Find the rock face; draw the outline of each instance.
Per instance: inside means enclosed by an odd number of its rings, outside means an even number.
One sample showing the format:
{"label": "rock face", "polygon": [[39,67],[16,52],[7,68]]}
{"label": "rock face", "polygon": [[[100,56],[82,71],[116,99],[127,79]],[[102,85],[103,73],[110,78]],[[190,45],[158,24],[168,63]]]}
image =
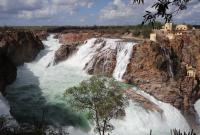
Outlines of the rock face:
{"label": "rock face", "polygon": [[6,86],[12,83],[15,79],[17,74],[17,70],[15,65],[13,63],[7,56],[2,53],[1,48],[0,49],[0,92],[4,92]]}
{"label": "rock face", "polygon": [[95,54],[90,61],[86,64],[84,69],[90,74],[103,74],[108,76],[112,76],[114,70],[116,65],[116,61],[117,49],[109,48],[109,47],[105,49],[104,47],[106,46],[106,41],[105,41],[102,39],[97,39],[94,44],[101,44],[101,45],[97,50]]}
{"label": "rock face", "polygon": [[[198,33],[195,34],[182,36],[170,41],[164,39],[157,42],[159,43],[148,42],[138,45],[133,48],[133,53],[130,64],[129,64],[126,72],[124,78],[127,82],[136,84],[137,85],[146,92],[152,95],[161,101],[169,103],[177,108],[187,115],[192,115],[196,113],[194,109],[194,105],[196,101],[200,98],[199,80],[200,74],[199,75],[200,67],[198,58],[200,57],[200,39]],[[196,77],[191,77],[187,76],[187,72],[186,67],[187,64],[196,67]]]}
{"label": "rock face", "polygon": [[157,105],[152,102],[148,99],[138,94],[134,91],[131,89],[126,89],[128,90],[124,90],[124,92],[128,97],[129,99],[133,100],[138,103],[145,109],[148,111],[157,112],[159,112],[161,115],[163,112],[163,110]]}
{"label": "rock face", "polygon": [[46,31],[44,30],[40,30],[38,31],[34,31],[34,35],[36,36],[41,40],[46,40],[49,35],[50,34]]}
{"label": "rock face", "polygon": [[85,69],[89,74],[104,74],[110,76],[112,76],[112,74],[115,68],[116,64],[116,50],[114,50],[108,49],[108,50],[101,52],[101,51],[99,52],[92,58],[90,62],[86,64]]}
{"label": "rock face", "polygon": [[[169,103],[180,110],[186,114],[191,114],[195,113],[194,106],[195,102],[200,98],[199,80],[200,74],[200,35],[198,32],[194,32],[194,33],[181,36],[177,36],[174,40],[170,40],[160,37],[157,43],[148,41],[139,44],[133,47],[133,53],[123,78],[125,81],[130,83],[135,84],[146,92],[154,96],[159,100],[164,102]],[[85,66],[85,70],[90,74],[101,74],[112,75],[113,72],[116,66],[117,53],[115,49],[103,49],[105,43],[99,39],[98,43],[93,44],[101,44],[101,48],[97,49],[97,50],[93,57]],[[65,38],[64,42],[78,42],[84,40],[88,38],[87,36],[72,38],[71,39],[72,35],[68,34],[67,38]],[[187,76],[187,72],[186,67],[187,64],[190,65],[196,69],[196,77],[191,77]],[[67,46],[67,54],[69,53],[70,49],[69,50]],[[65,53],[62,57],[68,57]]]}
{"label": "rock face", "polygon": [[77,44],[70,44],[66,45],[63,45],[56,51],[55,56],[54,63],[56,64],[67,59],[67,58],[77,51]]}
{"label": "rock face", "polygon": [[54,31],[52,32],[57,33],[59,32],[59,34],[57,34],[58,40],[59,38],[60,43],[65,44],[78,43],[82,43],[88,39],[96,37],[97,38],[105,37],[110,38],[123,38],[123,37],[127,31],[128,30],[122,29],[112,29],[107,28],[103,29],[90,29],[92,30],[88,29],[74,29],[64,30],[63,32],[63,28],[61,31]]}
{"label": "rock face", "polygon": [[0,47],[6,56],[8,56],[15,65],[20,65],[24,63],[25,62],[29,62],[35,59],[35,58],[39,52],[44,47],[40,39],[39,38],[34,36],[33,33],[29,32],[8,32],[0,35]]}
{"label": "rock face", "polygon": [[85,32],[75,32],[71,33],[66,33],[58,34],[57,36],[60,42],[60,43],[65,44],[70,44],[77,43],[81,44],[82,43],[88,39],[94,37],[95,37],[95,33]]}
{"label": "rock face", "polygon": [[16,79],[17,71],[16,66],[23,64],[25,62],[29,62],[35,59],[35,58],[41,49],[43,49],[43,45],[41,41],[30,32],[13,31],[11,32],[5,32],[0,34],[0,91],[4,91],[6,86],[10,84]]}

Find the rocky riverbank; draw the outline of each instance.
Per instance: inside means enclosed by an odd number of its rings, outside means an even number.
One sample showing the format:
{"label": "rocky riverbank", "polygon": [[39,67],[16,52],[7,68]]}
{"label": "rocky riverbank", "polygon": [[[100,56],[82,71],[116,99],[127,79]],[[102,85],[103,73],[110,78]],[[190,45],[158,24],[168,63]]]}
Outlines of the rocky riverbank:
{"label": "rocky riverbank", "polygon": [[[133,46],[130,62],[123,76],[123,80],[128,83],[137,85],[141,89],[150,94],[159,100],[172,105],[181,111],[185,116],[192,127],[196,126],[196,112],[193,106],[200,97],[200,53],[200,35],[198,31],[189,35],[179,36],[172,40],[170,40],[163,38],[159,38],[158,42],[154,42],[146,41]],[[19,32],[6,32],[0,34],[0,91],[4,91],[6,86],[10,84],[15,80],[17,73],[16,66],[23,64],[25,62],[29,62],[35,59],[40,50],[44,48],[40,39],[45,39],[49,33],[45,32],[37,32],[33,33],[29,32],[17,31]],[[97,49],[91,60],[85,64],[85,70],[90,74],[105,74],[111,77],[117,64],[117,52],[120,48],[116,46],[105,47],[107,41],[100,37],[119,37],[124,34],[112,35],[112,33],[108,33],[81,31],[79,32],[63,32],[56,35],[56,36],[63,45],[56,51],[54,62],[56,64],[68,58],[77,51],[79,45],[84,44],[87,39],[97,37],[93,47],[98,44],[100,45]],[[139,103],[148,110],[162,113],[161,109],[147,99],[134,92],[127,96]],[[123,40],[117,43],[122,45],[124,41]],[[127,95],[130,91],[126,91]]]}
{"label": "rocky riverbank", "polygon": [[[137,45],[133,47],[133,52],[129,63],[126,71],[123,77],[124,81],[136,85],[146,92],[150,94],[159,100],[172,105],[181,111],[189,122],[192,128],[196,125],[196,112],[193,106],[200,97],[200,87],[199,89],[200,81],[199,79],[200,75],[200,35],[199,31],[193,31],[193,33],[181,36],[176,36],[176,38],[172,40],[166,39],[161,37],[157,42],[146,41]],[[116,64],[117,50],[110,49],[102,51],[98,51],[91,60],[90,62],[85,65],[85,70],[90,74],[101,74],[112,75],[114,71]],[[58,36],[61,42],[65,43],[68,42],[82,42],[91,36],[84,36],[80,35],[75,38],[71,38],[74,37],[68,35]],[[99,43],[102,43],[102,47],[104,47],[105,42],[99,39]],[[196,76],[191,76],[190,72],[195,75]],[[159,109],[153,109],[159,111],[160,113]],[[69,53],[67,50],[67,54]],[[134,98],[138,96],[136,95]]]}
{"label": "rocky riverbank", "polygon": [[38,37],[34,36],[34,34],[30,32],[18,31],[8,31],[0,33],[0,91],[3,92],[4,92],[6,86],[10,84],[16,79],[17,73],[17,69],[16,67],[23,64],[25,62],[29,62],[35,59],[35,58],[40,51],[40,50],[44,48],[44,47],[41,41]]}
{"label": "rocky riverbank", "polygon": [[[199,79],[200,75],[199,73],[200,69],[199,56],[200,58],[200,37],[199,33],[194,33],[190,35],[186,35],[179,37],[173,40],[161,39],[156,43],[152,42],[146,42],[137,46],[133,47],[133,54],[124,77],[127,82],[136,84],[137,85],[146,92],[152,95],[161,101],[169,103],[179,109],[186,117],[190,123],[190,125],[195,125],[195,119],[196,112],[193,106],[200,97]],[[194,76],[190,76],[187,71],[187,65],[193,67],[191,71],[197,74]]]}

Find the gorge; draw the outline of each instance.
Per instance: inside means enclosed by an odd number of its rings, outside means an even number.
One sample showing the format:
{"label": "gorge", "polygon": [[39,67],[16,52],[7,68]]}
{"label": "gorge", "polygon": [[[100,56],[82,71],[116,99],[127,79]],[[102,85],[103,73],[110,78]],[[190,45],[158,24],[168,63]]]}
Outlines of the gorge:
{"label": "gorge", "polygon": [[[76,44],[72,45],[63,45],[66,39],[60,43],[56,36],[51,34],[46,40],[43,40],[44,47],[36,57],[35,60],[22,60],[26,63],[22,65],[22,61],[18,63],[15,61],[11,63],[18,66],[17,77],[15,82],[6,88],[5,95],[10,105],[10,112],[17,121],[24,122],[33,122],[33,120],[41,120],[42,113],[45,112],[48,122],[57,126],[71,126],[76,128],[69,128],[72,135],[85,134],[83,131],[88,132],[90,124],[84,116],[84,114],[73,112],[63,98],[63,94],[66,89],[73,86],[95,74],[103,74],[109,76],[113,76],[116,80],[137,85],[131,89],[131,94],[135,94],[126,110],[126,116],[121,120],[112,120],[115,129],[112,134],[115,135],[147,134],[152,129],[156,135],[163,134],[169,134],[170,130],[176,128],[187,131],[190,129],[190,126],[196,126],[196,122],[184,119],[189,115],[181,115],[189,110],[193,113],[195,113],[194,105],[199,98],[198,78],[186,78],[183,65],[178,62],[181,57],[181,62],[188,62],[188,58],[193,56],[183,56],[182,53],[187,54],[191,54],[192,48],[197,47],[199,42],[195,43],[192,42],[189,49],[185,44],[182,48],[179,40],[168,43],[163,47],[168,50],[167,56],[162,51],[160,45],[152,42],[136,43],[132,41],[127,41],[117,38],[92,38],[88,37],[79,41],[76,37]],[[5,108],[7,106],[5,100],[0,100],[3,104],[0,107]],[[192,52],[196,58],[198,52]],[[60,50],[62,55],[56,55]],[[171,43],[177,43],[174,45],[167,46]],[[196,110],[200,105],[196,105]],[[151,108],[155,106],[156,110]],[[39,50],[43,48],[41,45]],[[198,67],[198,63],[194,64]],[[60,49],[61,46],[65,46]]]}

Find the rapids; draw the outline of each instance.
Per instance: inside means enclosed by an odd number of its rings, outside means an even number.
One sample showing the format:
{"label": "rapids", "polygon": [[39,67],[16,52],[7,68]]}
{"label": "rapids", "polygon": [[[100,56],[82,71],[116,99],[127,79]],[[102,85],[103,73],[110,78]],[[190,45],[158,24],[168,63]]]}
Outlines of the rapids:
{"label": "rapids", "polygon": [[186,121],[179,111],[175,108],[169,104],[159,101],[150,95],[135,87],[132,89],[137,92],[139,94],[145,97],[160,107],[163,111],[162,115],[158,112],[154,112],[148,111],[137,105],[140,105],[131,101],[129,106],[126,110],[126,115],[125,120],[114,120],[114,124],[116,128],[113,135],[132,135],[130,134],[139,135],[148,135],[152,129],[153,135],[170,135],[170,130],[173,129],[179,129],[183,131],[188,131],[191,129],[190,128]]}
{"label": "rapids", "polygon": [[[70,126],[70,134],[74,135],[93,134],[91,133],[84,133],[80,130],[89,131],[89,124],[83,114],[79,113],[74,113],[63,97],[64,92],[68,88],[76,85],[83,80],[90,78],[84,71],[85,64],[89,62],[94,55],[100,48],[105,49],[109,48],[113,49],[117,49],[117,64],[113,73],[113,77],[118,80],[122,80],[123,75],[129,62],[129,60],[132,54],[132,48],[136,43],[126,42],[120,43],[118,39],[102,39],[107,42],[103,48],[101,43],[96,43],[96,38],[89,39],[81,46],[77,52],[67,60],[58,64],[53,67],[54,55],[55,52],[61,45],[58,40],[54,38],[54,35],[50,35],[46,41],[43,41],[45,48],[38,56],[36,60],[30,63],[27,63],[22,66],[18,67],[18,75],[14,84],[10,85],[7,89],[6,97],[9,102],[11,110],[10,111],[14,118],[20,122],[28,122],[30,123],[36,120],[38,121],[43,118],[42,114],[44,113],[47,121],[55,126]],[[170,130],[170,129],[177,128],[184,130],[189,130],[188,124],[178,110],[168,104],[163,103],[144,93],[138,91],[138,93],[142,94],[160,107],[164,111],[163,115],[156,112],[150,112],[146,110],[133,101],[130,101],[129,105],[126,109],[126,117],[122,120],[111,120],[115,128],[112,134],[115,135],[147,135],[152,128],[154,135],[168,135]]]}
{"label": "rapids", "polygon": [[133,45],[136,45],[136,43],[129,42],[127,43],[120,42],[118,43],[119,45],[117,52],[117,62],[113,75],[113,77],[119,81],[122,81],[123,76],[126,70],[128,64],[129,64],[131,56],[132,56]]}

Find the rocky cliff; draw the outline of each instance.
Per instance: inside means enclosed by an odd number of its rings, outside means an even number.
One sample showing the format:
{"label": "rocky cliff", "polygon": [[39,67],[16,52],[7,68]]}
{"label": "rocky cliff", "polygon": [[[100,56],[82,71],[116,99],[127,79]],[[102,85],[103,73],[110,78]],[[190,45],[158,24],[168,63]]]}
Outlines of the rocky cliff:
{"label": "rocky cliff", "polygon": [[33,60],[37,55],[42,48],[43,50],[43,45],[41,41],[38,37],[34,36],[34,34],[30,32],[26,32],[21,31],[17,32],[7,32],[0,34],[0,48],[1,48],[3,53],[9,58],[10,58],[15,65],[20,65],[24,63],[25,62],[29,62]]}
{"label": "rocky cliff", "polygon": [[86,29],[87,30],[79,29],[75,29],[73,30],[69,30],[63,31],[57,34],[58,40],[59,38],[60,43],[65,44],[78,43],[82,43],[86,40],[92,38],[96,38],[94,37],[98,38],[102,37],[113,38],[122,38],[120,37],[124,38],[127,37],[127,32],[129,32],[125,29],[96,29],[92,30]]}
{"label": "rocky cliff", "polygon": [[54,58],[54,64],[56,64],[67,59],[69,57],[78,50],[77,49],[78,44],[74,43],[70,44],[62,45],[61,46],[56,52]]}
{"label": "rocky cliff", "polygon": [[[150,42],[146,42],[142,44],[138,45],[133,48],[133,54],[124,77],[127,82],[136,84],[146,92],[152,95],[161,101],[169,103],[177,108],[183,112],[189,120],[188,121],[192,122],[196,121],[191,117],[195,116],[194,104],[200,97],[199,81],[200,73],[199,75],[200,67],[199,59],[200,55],[200,37],[199,33],[193,33],[193,34],[176,37],[177,38],[173,40],[169,40],[163,39],[158,41],[158,43]],[[196,76],[189,76],[186,69],[187,65],[191,65],[194,73],[196,72]]]}
{"label": "rocky cliff", "polygon": [[[186,117],[195,115],[194,105],[196,101],[200,98],[199,80],[200,74],[200,33],[198,30],[190,33],[179,36],[172,40],[160,37],[157,42],[153,42],[147,41],[139,44],[133,47],[133,52],[125,73],[123,79],[128,83],[135,84],[146,92],[152,95],[159,100],[164,102],[169,103],[178,109],[182,111],[182,113],[187,115]],[[114,70],[116,66],[117,53],[115,49],[106,50],[102,49],[105,43],[100,39],[93,44],[99,44],[100,42],[102,48],[99,48],[92,58],[85,66],[85,70],[90,74],[100,74],[113,75]],[[78,32],[74,33],[71,32],[67,33],[58,34],[57,36],[61,43],[66,44],[71,44],[62,46],[56,53],[56,57],[58,61],[64,60],[76,50],[72,44],[74,43],[78,44],[83,42],[89,38],[103,36],[107,35],[104,33],[86,32]],[[192,77],[188,75],[188,71],[187,66],[190,66],[196,75]]]}
{"label": "rocky cliff", "polygon": [[[182,112],[188,120],[191,126],[195,125],[195,119],[196,112],[193,106],[200,97],[199,79],[200,75],[200,34],[198,31],[181,36],[176,36],[176,39],[170,40],[163,38],[159,38],[157,42],[153,42],[147,41],[139,44],[133,47],[133,52],[125,73],[123,79],[128,83],[134,84],[136,85],[146,92],[152,95],[159,100],[170,104],[182,111]],[[97,51],[92,59],[85,65],[85,69],[88,73],[93,74],[101,74],[112,75],[114,71],[116,64],[117,55],[116,50],[110,49],[101,51],[100,47],[98,52]],[[104,42],[99,40],[99,42],[103,48],[104,46]],[[197,75],[193,76],[189,75],[188,72],[192,72]],[[83,40],[88,38],[76,38],[73,40],[79,39]],[[137,95],[131,98],[138,99]],[[139,102],[143,102],[140,97]],[[69,37],[65,39],[70,39]],[[188,65],[190,68],[189,70]]]}
{"label": "rocky cliff", "polygon": [[[187,96],[194,101],[189,101],[189,107],[183,102],[186,102],[185,96],[183,94],[187,92],[181,92],[183,88],[180,88],[185,79],[193,80],[194,84],[187,82],[186,85],[193,87],[198,87],[198,79],[200,75],[200,63],[199,59],[200,55],[199,53],[200,49],[200,41],[198,33],[193,33],[193,34],[180,37],[176,37],[176,39],[172,40],[161,38],[157,43],[151,42],[145,42],[137,45],[133,47],[133,53],[125,74],[123,78],[127,82],[136,84],[147,92],[153,95],[160,100],[171,104],[179,109],[184,110],[188,110],[188,108],[193,107],[193,105],[199,97],[197,93],[191,97],[190,96],[194,91],[191,87],[191,89]],[[101,74],[112,75],[116,64],[116,50],[111,49],[111,50],[108,49],[106,50],[96,52],[93,58],[85,66],[86,71],[91,74]],[[70,52],[74,50],[72,46],[62,46],[56,54],[58,60],[61,59],[66,58]],[[186,64],[196,67],[197,78],[187,77]],[[64,41],[73,42],[87,39],[87,37],[81,38],[70,38],[68,37]],[[102,43],[101,47],[104,47],[104,42],[99,39],[99,43]],[[98,49],[101,50],[101,48]]]}
{"label": "rocky cliff", "polygon": [[46,40],[49,35],[50,34],[46,31],[48,30],[37,30],[33,31],[33,32],[35,36],[36,36],[41,40]]}
{"label": "rocky cliff", "polygon": [[65,44],[80,43],[82,43],[86,40],[90,38],[95,37],[95,35],[98,33],[90,32],[72,32],[74,33],[68,32],[70,33],[62,33],[57,35],[58,39],[59,39],[60,43]]}
{"label": "rocky cliff", "polygon": [[4,92],[6,86],[12,83],[15,79],[17,74],[17,70],[15,65],[13,63],[7,56],[2,53],[1,48],[0,49],[0,92]]}
{"label": "rocky cliff", "polygon": [[17,71],[16,66],[23,64],[25,62],[29,62],[35,59],[35,58],[41,49],[43,49],[43,45],[39,38],[35,36],[34,35],[34,34],[30,32],[16,31],[9,31],[1,33],[0,34],[0,91],[4,91],[6,86],[12,83],[15,79],[17,75]]}
{"label": "rocky cliff", "polygon": [[[199,84],[199,63],[197,58],[200,56],[200,44],[199,46],[200,41],[197,35],[191,36],[178,37],[174,40],[168,41],[170,40],[163,40],[158,43],[148,42],[144,43],[133,48],[133,53],[130,64],[129,64],[126,72],[123,78],[130,83],[136,84],[142,88],[147,92],[153,95],[160,100],[171,104],[179,109],[183,110],[187,110],[191,107],[193,107],[193,105],[200,96],[200,93],[198,88]],[[187,76],[187,72],[186,67],[187,64],[196,67],[197,72],[196,77],[191,77]],[[185,102],[188,100],[192,100],[187,103]],[[188,99],[184,99],[187,97]]]}

